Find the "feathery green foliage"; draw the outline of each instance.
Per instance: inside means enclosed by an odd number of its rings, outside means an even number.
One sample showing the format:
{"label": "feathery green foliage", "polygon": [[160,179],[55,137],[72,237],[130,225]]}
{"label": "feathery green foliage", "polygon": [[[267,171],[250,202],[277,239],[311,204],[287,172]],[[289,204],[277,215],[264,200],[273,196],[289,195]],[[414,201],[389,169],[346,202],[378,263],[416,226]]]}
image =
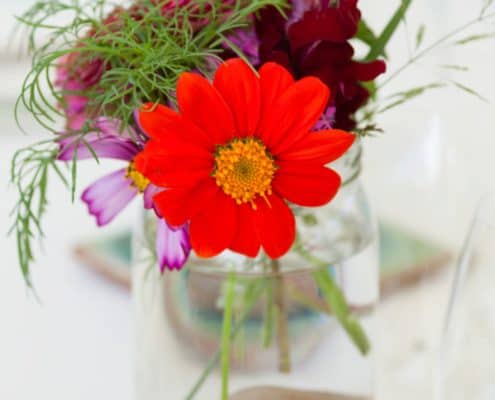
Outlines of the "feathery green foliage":
{"label": "feathery green foliage", "polygon": [[[209,72],[209,65],[226,47],[225,37],[232,30],[246,26],[251,16],[264,6],[273,5],[282,11],[286,5],[286,0],[239,0],[228,2],[221,0],[197,0],[186,5],[174,8],[164,16],[164,1],[140,0],[130,9],[118,7],[112,9],[110,1],[98,0],[83,1],[79,0],[41,0],[18,19],[28,28],[29,47],[33,55],[33,66],[22,87],[17,109],[22,105],[46,128],[53,131],[58,130],[57,117],[61,112],[56,106],[68,94],[81,94],[90,99],[87,111],[89,115],[105,115],[126,122],[131,121],[133,111],[145,101],[162,102],[174,101],[174,91],[178,76],[185,71],[197,70],[206,74]],[[77,48],[77,64],[74,68],[99,60],[105,65],[105,71],[99,83],[89,88],[84,93],[68,93],[56,86],[51,73],[63,57],[74,53]],[[56,25],[50,21],[62,15],[69,21],[66,25]]]}
{"label": "feathery green foliage", "polygon": [[[139,0],[118,5],[110,0],[39,0],[18,19],[27,37],[28,50],[32,55],[32,67],[23,83],[20,95],[16,104],[16,119],[20,127],[19,112],[24,108],[48,131],[55,133],[60,130],[65,98],[69,95],[81,95],[89,99],[86,111],[88,118],[103,115],[123,121],[122,129],[131,121],[134,110],[144,102],[173,103],[176,82],[181,72],[195,70],[206,74],[210,73],[210,65],[230,44],[225,39],[231,31],[246,26],[253,14],[269,4],[283,12],[287,6],[286,0],[196,0],[176,8],[167,0]],[[56,163],[58,152],[58,140],[72,136],[74,144],[83,143],[91,149],[85,138],[91,127],[86,125],[80,131],[54,135],[49,139],[17,152],[13,159],[11,180],[18,192],[18,200],[12,212],[12,232],[17,238],[20,266],[26,282],[30,285],[29,269],[33,258],[33,240],[43,236],[41,221],[48,203],[47,194],[48,177],[54,172],[70,190],[72,201],[75,197],[77,172],[77,156],[73,159],[68,169],[61,170]],[[74,73],[98,59],[105,66],[100,81],[83,92],[68,92],[55,83],[54,72],[63,57],[74,57]],[[171,8],[169,12],[162,11],[166,3]]]}

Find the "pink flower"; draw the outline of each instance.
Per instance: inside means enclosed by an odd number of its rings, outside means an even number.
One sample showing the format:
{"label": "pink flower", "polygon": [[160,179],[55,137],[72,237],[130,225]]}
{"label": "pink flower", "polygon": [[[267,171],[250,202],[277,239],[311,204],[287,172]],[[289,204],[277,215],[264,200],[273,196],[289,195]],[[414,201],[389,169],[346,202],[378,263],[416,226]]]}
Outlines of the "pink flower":
{"label": "pink flower", "polygon": [[65,55],[61,58],[57,67],[55,85],[62,89],[63,99],[63,107],[68,119],[68,123],[72,129],[80,129],[88,99],[83,95],[84,91],[97,84],[100,80],[104,72],[105,68],[104,62],[98,59],[92,60],[87,62],[80,60],[80,53],[76,52]]}
{"label": "pink flower", "polygon": [[[84,135],[84,142],[73,136],[68,136],[60,140],[59,160],[65,161],[89,159],[94,157],[115,159],[129,162],[126,167],[118,170],[99,179],[85,189],[81,197],[82,201],[87,205],[89,213],[95,217],[98,226],[104,226],[108,224],[139,194],[143,194],[145,208],[150,209],[154,208],[153,196],[163,190],[152,184],[134,168],[134,160],[143,148],[147,138],[131,126],[123,130],[119,121],[101,117],[95,120],[95,131]],[[160,268],[162,272],[167,268],[171,270],[176,269],[181,269],[187,260],[190,250],[187,225],[176,227],[169,226],[159,215],[159,219],[156,240],[156,249]]]}

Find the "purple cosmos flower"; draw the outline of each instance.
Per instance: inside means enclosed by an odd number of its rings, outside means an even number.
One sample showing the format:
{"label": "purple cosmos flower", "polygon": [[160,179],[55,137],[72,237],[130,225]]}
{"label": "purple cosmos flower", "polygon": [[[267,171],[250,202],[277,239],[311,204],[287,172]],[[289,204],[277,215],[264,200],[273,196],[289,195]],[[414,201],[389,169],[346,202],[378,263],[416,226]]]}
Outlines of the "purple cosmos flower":
{"label": "purple cosmos flower", "polygon": [[[79,136],[66,135],[59,141],[60,147],[58,160],[67,161],[89,159],[94,157],[116,159],[129,162],[127,167],[118,170],[99,179],[84,190],[81,198],[86,204],[90,214],[96,218],[97,225],[101,227],[108,224],[136,197],[142,193],[146,209],[153,209],[153,197],[162,189],[152,184],[134,168],[134,159],[143,148],[147,138],[140,132],[130,126],[123,130],[120,121],[101,117],[96,119],[94,124],[95,131],[84,135],[84,143]],[[156,247],[160,268],[163,273],[166,267],[170,270],[181,269],[187,260],[191,249],[188,236],[188,226],[171,227],[159,216],[159,220],[156,241]]]}
{"label": "purple cosmos flower", "polygon": [[170,270],[180,270],[187,260],[192,249],[189,238],[188,231],[188,227],[185,225],[178,228],[171,227],[164,219],[159,218],[157,228],[156,247],[160,269],[162,273],[167,269]]}
{"label": "purple cosmos flower", "polygon": [[63,89],[63,107],[70,125],[72,119],[75,118],[78,123],[82,119],[77,117],[83,115],[87,105],[88,101],[87,97],[83,96],[82,93],[99,82],[106,68],[104,62],[98,59],[81,62],[79,52],[74,52],[61,57],[57,67],[55,85]]}
{"label": "purple cosmos flower", "polygon": [[[239,48],[246,57],[251,64],[256,66],[260,64],[259,51],[259,41],[255,31],[254,26],[251,26],[247,28],[238,29],[231,34],[227,36],[227,39],[238,48]],[[228,54],[227,58],[234,57],[238,57],[234,52],[230,50],[227,44],[225,44],[226,50]]]}

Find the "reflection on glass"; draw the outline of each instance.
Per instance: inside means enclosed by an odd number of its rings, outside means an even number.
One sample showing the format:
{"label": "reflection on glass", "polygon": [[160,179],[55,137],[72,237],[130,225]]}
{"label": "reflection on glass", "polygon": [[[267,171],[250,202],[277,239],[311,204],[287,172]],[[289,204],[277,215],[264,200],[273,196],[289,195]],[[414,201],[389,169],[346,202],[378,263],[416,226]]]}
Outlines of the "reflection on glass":
{"label": "reflection on glass", "polygon": [[495,399],[495,299],[494,295],[495,285],[495,193],[484,197],[479,206],[465,241],[457,266],[441,342],[436,379],[436,400],[484,400]]}

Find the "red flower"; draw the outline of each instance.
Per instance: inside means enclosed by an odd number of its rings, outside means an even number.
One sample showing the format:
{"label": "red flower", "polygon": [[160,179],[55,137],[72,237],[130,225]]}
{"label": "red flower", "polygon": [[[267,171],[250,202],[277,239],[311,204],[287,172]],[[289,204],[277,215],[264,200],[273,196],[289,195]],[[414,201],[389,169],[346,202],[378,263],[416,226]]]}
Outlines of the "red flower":
{"label": "red flower", "polygon": [[319,78],[331,89],[332,95],[328,105],[336,108],[334,127],[347,130],[355,129],[355,113],[368,101],[369,93],[359,82],[371,81],[387,70],[384,61],[375,61],[368,63],[353,61],[354,50],[348,41],[356,35],[361,14],[357,6],[357,0],[340,0],[339,6],[332,6],[330,0],[293,0],[294,8],[293,14],[288,22],[274,7],[269,7],[262,11],[256,26],[259,43],[260,62],[275,61],[289,69],[296,77],[315,76]]}
{"label": "red flower", "polygon": [[178,112],[161,105],[155,106],[148,104],[139,113],[140,123],[151,139],[143,151],[136,159],[136,168],[153,183],[167,189],[154,197],[155,206],[170,225],[179,226],[189,221],[192,247],[200,257],[213,257],[227,249],[252,257],[256,256],[261,246],[271,258],[278,258],[289,250],[295,238],[295,218],[287,202],[307,207],[321,206],[332,200],[339,188],[341,180],[338,174],[325,165],[341,156],[353,143],[355,135],[337,130],[310,132],[328,102],[329,90],[319,79],[311,77],[295,82],[290,73],[276,63],[267,63],[259,70],[259,78],[246,63],[239,59],[232,59],[220,65],[212,84],[197,74],[185,73],[180,76],[177,86]]}

